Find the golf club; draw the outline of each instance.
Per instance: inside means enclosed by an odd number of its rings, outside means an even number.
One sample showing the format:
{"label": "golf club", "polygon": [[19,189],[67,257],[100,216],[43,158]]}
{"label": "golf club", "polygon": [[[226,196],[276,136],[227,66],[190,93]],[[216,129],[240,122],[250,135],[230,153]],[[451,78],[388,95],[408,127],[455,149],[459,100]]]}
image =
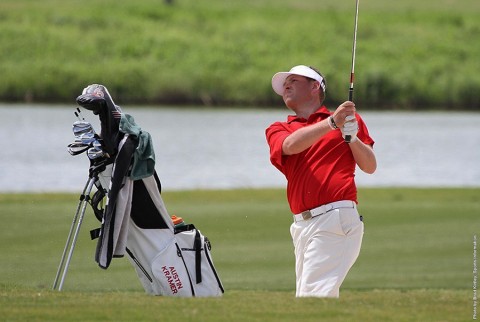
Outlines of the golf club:
{"label": "golf club", "polygon": [[88,149],[87,154],[87,155],[90,160],[95,160],[97,159],[105,156],[105,153],[102,148],[101,142],[97,140],[96,140],[92,142],[92,147]]}
{"label": "golf club", "polygon": [[[354,33],[352,49],[352,61],[351,66],[350,81],[349,96],[348,100],[351,101],[353,100],[354,82],[354,72],[355,66],[356,50],[357,30],[358,20],[358,16],[359,0],[356,0],[356,10],[354,24]],[[351,136],[346,134],[345,138],[345,142],[349,143],[351,140]]]}
{"label": "golf club", "polygon": [[92,132],[86,132],[88,133],[84,133],[75,137],[75,141],[74,142],[78,143],[89,144],[95,141],[97,138],[96,134]]}
{"label": "golf club", "polygon": [[83,116],[79,107],[77,107],[76,110],[76,112],[74,112],[75,116],[80,120],[78,121],[83,121],[86,119]]}
{"label": "golf club", "polygon": [[73,156],[78,155],[88,150],[90,146],[89,144],[83,144],[85,143],[74,141],[76,142],[70,143],[67,147],[67,151]]}
{"label": "golf club", "polygon": [[84,133],[93,132],[94,132],[92,125],[88,122],[84,121],[75,121],[73,124],[72,129],[74,136],[78,136]]}

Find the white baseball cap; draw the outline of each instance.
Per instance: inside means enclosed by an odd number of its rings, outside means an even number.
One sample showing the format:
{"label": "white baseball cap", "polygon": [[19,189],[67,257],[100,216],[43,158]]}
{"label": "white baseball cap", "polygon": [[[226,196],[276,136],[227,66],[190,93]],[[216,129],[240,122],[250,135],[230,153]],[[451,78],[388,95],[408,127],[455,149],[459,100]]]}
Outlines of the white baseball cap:
{"label": "white baseball cap", "polygon": [[288,72],[279,72],[275,74],[272,78],[272,87],[275,92],[279,95],[283,95],[284,90],[283,86],[288,76],[293,75],[291,74],[307,77],[315,80],[319,82],[324,94],[326,89],[326,84],[324,78],[316,71],[310,67],[303,65],[299,65],[294,67]]}

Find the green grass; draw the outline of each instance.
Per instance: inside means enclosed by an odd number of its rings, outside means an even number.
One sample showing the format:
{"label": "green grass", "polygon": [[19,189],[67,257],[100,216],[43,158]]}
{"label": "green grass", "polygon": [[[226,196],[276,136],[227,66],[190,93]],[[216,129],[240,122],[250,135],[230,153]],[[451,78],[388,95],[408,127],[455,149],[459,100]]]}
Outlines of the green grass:
{"label": "green grass", "polygon": [[169,211],[193,223],[211,240],[214,260],[227,292],[224,297],[217,299],[178,299],[147,296],[143,291],[133,269],[125,258],[115,259],[108,270],[99,269],[94,261],[95,242],[90,241],[88,231],[98,226],[92,212],[88,210],[63,291],[50,291],[79,196],[66,194],[0,194],[0,255],[0,314],[2,321],[229,321],[441,321],[467,321],[473,318],[473,238],[480,235],[480,189],[451,189],[365,188],[359,190],[360,204],[359,209],[365,220],[365,235],[361,254],[342,286],[340,299],[295,299],[293,250],[288,230],[291,220],[283,190],[165,191],[163,197]]}
{"label": "green grass", "polygon": [[462,290],[373,290],[369,292],[353,291],[345,291],[340,300],[324,299],[294,299],[291,293],[258,291],[231,291],[222,298],[206,299],[202,298],[190,299],[181,299],[148,297],[138,292],[88,292],[71,292],[57,293],[45,290],[36,292],[28,289],[15,289],[7,292],[0,290],[2,321],[163,321],[256,321],[260,322],[271,321],[468,321],[472,319],[470,297],[470,291]]}
{"label": "green grass", "polygon": [[[176,0],[170,6],[159,0],[141,0],[132,2],[105,0],[59,1],[3,0],[0,6],[0,101],[72,102],[85,86],[94,82],[104,83],[119,103],[150,103],[224,105],[278,105],[282,100],[271,90],[270,79],[274,73],[301,63],[315,65],[325,74],[328,82],[327,103],[334,104],[346,99],[349,82],[355,1],[310,0],[300,2],[296,0],[212,0],[208,1]],[[406,108],[449,107],[474,110],[480,108],[480,74],[480,44],[477,40],[480,29],[480,6],[477,0],[458,0],[392,1],[372,0],[360,4],[356,68],[355,98],[363,107]]]}

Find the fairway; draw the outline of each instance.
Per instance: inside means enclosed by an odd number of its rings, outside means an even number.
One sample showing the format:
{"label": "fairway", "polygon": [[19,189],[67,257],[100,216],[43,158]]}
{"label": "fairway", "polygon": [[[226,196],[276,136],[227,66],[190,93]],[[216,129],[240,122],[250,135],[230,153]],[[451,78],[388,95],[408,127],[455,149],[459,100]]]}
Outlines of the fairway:
{"label": "fairway", "polygon": [[172,299],[145,295],[133,269],[125,258],[115,259],[108,270],[99,269],[93,259],[96,243],[89,240],[89,231],[99,225],[89,209],[87,214],[62,293],[50,291],[79,196],[63,194],[0,194],[0,216],[3,223],[0,229],[0,251],[2,258],[0,269],[0,315],[3,321],[177,321],[182,316],[188,321],[316,321],[320,319],[330,321],[469,321],[473,318],[474,236],[479,236],[480,189],[393,189],[359,189],[359,211],[364,216],[365,234],[361,254],[342,287],[339,299],[295,299],[293,249],[288,231],[291,219],[283,190],[165,191],[163,197],[170,213],[181,216],[188,222],[194,223],[212,242],[212,254],[226,290],[225,297],[218,299]]}

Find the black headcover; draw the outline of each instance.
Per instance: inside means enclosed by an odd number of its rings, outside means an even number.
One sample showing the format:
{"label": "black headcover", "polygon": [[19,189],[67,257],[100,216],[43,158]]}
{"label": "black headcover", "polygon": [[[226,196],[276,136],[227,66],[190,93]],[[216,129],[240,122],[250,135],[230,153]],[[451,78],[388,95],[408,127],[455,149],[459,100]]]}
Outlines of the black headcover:
{"label": "black headcover", "polygon": [[83,90],[82,95],[77,97],[76,102],[81,106],[89,110],[93,111],[94,114],[99,116],[101,124],[101,131],[100,136],[103,140],[103,147],[105,152],[112,156],[116,154],[118,145],[123,136],[123,133],[119,132],[119,125],[122,111],[119,106],[116,106],[106,87],[99,84],[93,84],[88,86]]}

